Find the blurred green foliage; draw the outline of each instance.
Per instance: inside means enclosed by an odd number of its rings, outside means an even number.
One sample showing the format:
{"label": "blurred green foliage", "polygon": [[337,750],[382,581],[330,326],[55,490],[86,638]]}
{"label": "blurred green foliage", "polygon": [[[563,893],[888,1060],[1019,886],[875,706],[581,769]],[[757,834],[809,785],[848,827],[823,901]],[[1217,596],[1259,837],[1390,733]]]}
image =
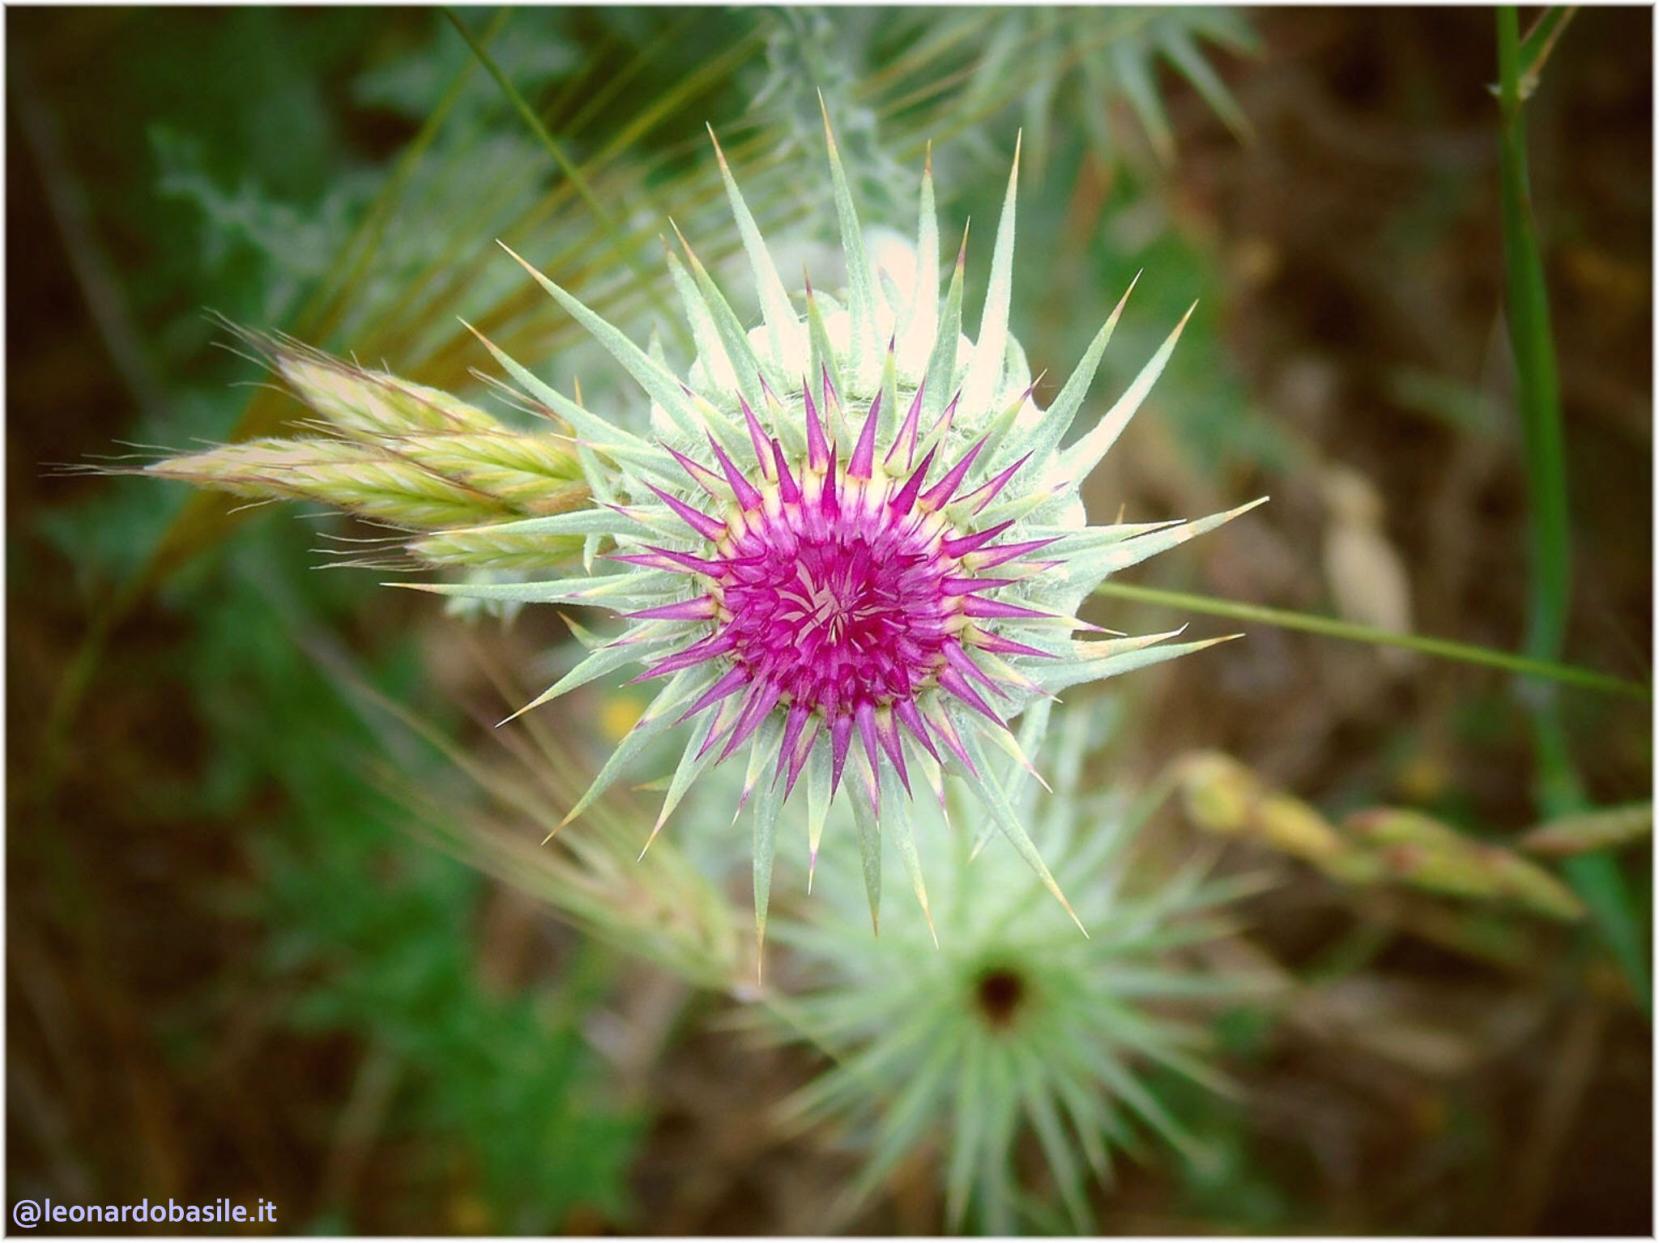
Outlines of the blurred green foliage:
{"label": "blurred green foliage", "polygon": [[[217,751],[205,774],[206,796],[240,821],[271,784],[283,792],[285,815],[252,829],[253,883],[240,895],[248,912],[269,930],[265,955],[272,988],[297,990],[283,1017],[301,1031],[350,1033],[397,1066],[402,1084],[388,1130],[412,1132],[419,1140],[412,1187],[445,1188],[461,1173],[476,1179],[484,1200],[470,1226],[513,1233],[555,1230],[576,1204],[623,1216],[623,1183],[639,1124],[606,1100],[599,1064],[580,1032],[586,1011],[603,998],[610,973],[602,956],[580,951],[556,981],[498,994],[481,977],[475,928],[486,887],[476,871],[410,840],[401,828],[402,806],[364,782],[374,743],[337,681],[304,643],[305,628],[347,623],[350,592],[332,584],[301,596],[290,584],[334,578],[305,572],[312,558],[274,524],[261,524],[229,557],[230,574],[194,603],[199,630],[190,658]],[[406,699],[416,696],[421,670],[409,643],[395,640],[377,660],[381,689]]]}
{"label": "blurred green foliage", "polygon": [[[347,575],[316,574],[304,527],[275,515],[246,531],[221,557],[168,592],[168,605],[189,622],[189,638],[175,652],[211,741],[196,786],[135,793],[135,798],[164,798],[177,814],[244,826],[249,875],[219,893],[225,909],[265,930],[261,970],[250,987],[288,997],[279,1019],[299,1033],[349,1035],[367,1051],[359,1076],[378,1058],[397,1071],[384,1124],[388,1135],[410,1141],[414,1155],[406,1177],[416,1196],[441,1198],[410,1210],[410,1221],[449,1220],[455,1228],[532,1234],[557,1229],[576,1205],[625,1220],[624,1180],[639,1132],[639,1120],[607,1099],[599,1064],[580,1031],[585,1015],[605,995],[612,972],[604,955],[581,951],[553,981],[501,993],[481,980],[474,933],[487,887],[476,871],[407,837],[407,807],[364,780],[384,746],[345,696],[339,671],[318,663],[318,645],[335,644],[329,626],[350,627],[362,588]],[[421,668],[410,639],[394,635],[357,659],[346,651],[335,655],[390,696],[420,700]],[[478,1185],[478,1203],[443,1203],[444,1188]],[[357,1229],[350,1217],[322,1217],[308,1227],[325,1231]],[[196,1046],[187,1031],[175,1033],[185,1052]]]}
{"label": "blurred green foliage", "polygon": [[[584,950],[553,977],[520,989],[490,989],[478,972],[476,928],[488,887],[472,868],[410,840],[400,822],[407,810],[364,780],[380,744],[311,649],[296,640],[307,628],[357,630],[361,642],[342,658],[391,696],[419,699],[421,672],[411,636],[362,629],[364,599],[376,589],[364,576],[316,573],[315,524],[275,512],[168,587],[162,604],[184,627],[168,659],[191,690],[208,745],[189,788],[161,778],[133,799],[167,804],[176,816],[240,825],[247,871],[216,895],[227,911],[265,931],[254,990],[291,998],[279,1020],[300,1034],[349,1037],[360,1059],[345,1083],[385,1078],[384,1126],[408,1157],[406,1222],[533,1234],[557,1230],[576,1206],[625,1220],[624,1180],[639,1133],[639,1119],[610,1100],[581,1026],[612,980],[608,957]],[[238,400],[226,381],[248,377],[245,362],[210,347],[221,334],[202,308],[251,324],[287,324],[322,282],[387,175],[392,156],[464,58],[432,14],[335,10],[307,13],[254,8],[173,16],[146,10],[27,17],[11,55],[39,40],[55,53],[109,21],[125,28],[107,52],[140,44],[143,56],[108,55],[81,70],[105,75],[100,92],[54,92],[58,135],[70,136],[78,167],[98,169],[91,225],[110,248],[106,259],[161,396],[131,435],[145,441],[224,436]],[[102,593],[141,566],[183,498],[175,491],[124,480],[39,516],[39,528],[75,567],[87,594]],[[505,61],[533,84],[568,73],[576,57],[543,16],[528,13]],[[452,141],[464,145],[500,127],[495,89],[479,76],[459,102]],[[457,196],[526,161],[528,146],[513,134],[476,152]],[[196,1056],[206,1035],[196,1010],[161,1017],[177,1056]],[[344,1198],[292,1228],[329,1232],[362,1228]],[[26,65],[36,81],[52,72],[51,59]],[[403,271],[430,254],[394,255]]]}

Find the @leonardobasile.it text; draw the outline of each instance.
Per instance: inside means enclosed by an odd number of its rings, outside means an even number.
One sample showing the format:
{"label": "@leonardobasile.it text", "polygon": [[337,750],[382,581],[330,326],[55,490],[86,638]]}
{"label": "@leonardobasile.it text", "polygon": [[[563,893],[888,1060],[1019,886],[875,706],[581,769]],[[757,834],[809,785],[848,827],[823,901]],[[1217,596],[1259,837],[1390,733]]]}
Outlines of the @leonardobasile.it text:
{"label": "@leonardobasile.it text", "polygon": [[181,1202],[175,1199],[99,1204],[66,1203],[48,1197],[38,1200],[25,1198],[13,1202],[10,1216],[15,1226],[26,1230],[45,1225],[76,1224],[267,1225],[277,1223],[277,1205],[261,1197],[253,1204],[233,1201],[226,1197],[206,1202]]}

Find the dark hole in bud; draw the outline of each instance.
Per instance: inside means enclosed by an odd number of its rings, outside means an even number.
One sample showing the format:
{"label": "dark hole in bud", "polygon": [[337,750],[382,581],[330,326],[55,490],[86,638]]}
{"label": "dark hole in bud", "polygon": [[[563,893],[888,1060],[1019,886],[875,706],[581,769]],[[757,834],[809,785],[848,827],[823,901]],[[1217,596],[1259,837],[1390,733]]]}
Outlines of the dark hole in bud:
{"label": "dark hole in bud", "polygon": [[993,968],[979,975],[975,988],[976,1003],[983,1019],[992,1028],[1003,1028],[1011,1025],[1027,994],[1027,984],[1019,972],[1006,968]]}

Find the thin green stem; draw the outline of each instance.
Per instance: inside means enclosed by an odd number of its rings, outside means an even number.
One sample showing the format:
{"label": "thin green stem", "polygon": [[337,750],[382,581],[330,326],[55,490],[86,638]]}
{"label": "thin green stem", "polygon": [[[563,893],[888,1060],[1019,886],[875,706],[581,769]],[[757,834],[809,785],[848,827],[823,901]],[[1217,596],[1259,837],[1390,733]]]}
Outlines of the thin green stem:
{"label": "thin green stem", "polygon": [[1517,394],[1525,435],[1530,506],[1529,521],[1532,570],[1526,651],[1544,660],[1556,658],[1564,645],[1567,605],[1570,595],[1570,531],[1556,359],[1552,341],[1547,291],[1531,204],[1523,118],[1518,90],[1519,40],[1515,9],[1510,5],[1498,10],[1500,75],[1502,205],[1504,249],[1508,289],[1508,321],[1517,374]]}
{"label": "thin green stem", "polygon": [[637,245],[594,192],[580,168],[570,159],[495,60],[451,7],[446,6],[443,12],[465,41],[475,56],[496,82],[510,103],[596,218],[601,222],[621,258],[633,271],[649,294],[654,307],[667,318],[672,316],[656,291],[658,280],[641,266],[637,256]]}
{"label": "thin green stem", "polygon": [[[1516,370],[1517,400],[1524,432],[1529,498],[1530,583],[1525,652],[1539,661],[1555,661],[1564,647],[1571,587],[1570,525],[1557,366],[1549,317],[1548,294],[1531,201],[1521,87],[1522,48],[1516,7],[1503,5],[1496,13],[1499,72],[1501,204],[1507,287],[1507,317]],[[1572,859],[1563,869],[1596,917],[1602,932],[1644,1007],[1651,1003],[1648,973],[1631,897],[1610,851]],[[1529,698],[1539,770],[1539,800],[1544,816],[1554,817],[1582,809],[1588,804],[1572,760],[1567,735],[1554,696],[1541,688]]]}
{"label": "thin green stem", "polygon": [[1323,616],[1261,606],[1196,594],[1109,582],[1099,585],[1094,594],[1316,634],[1328,638],[1415,651],[1441,659],[1489,667],[1602,693],[1635,698],[1651,698],[1651,688],[1601,672],[1436,637],[1389,631]]}
{"label": "thin green stem", "polygon": [[[318,301],[301,314],[299,334],[308,339],[320,339],[332,331],[343,311],[345,303],[373,261],[393,211],[418,166],[464,92],[476,63],[467,61],[456,74],[440,100],[396,162],[390,177],[377,195],[373,207],[349,240],[343,254],[356,256],[336,289],[319,291]],[[480,39],[487,46],[504,27],[509,13],[504,8],[491,20]]]}

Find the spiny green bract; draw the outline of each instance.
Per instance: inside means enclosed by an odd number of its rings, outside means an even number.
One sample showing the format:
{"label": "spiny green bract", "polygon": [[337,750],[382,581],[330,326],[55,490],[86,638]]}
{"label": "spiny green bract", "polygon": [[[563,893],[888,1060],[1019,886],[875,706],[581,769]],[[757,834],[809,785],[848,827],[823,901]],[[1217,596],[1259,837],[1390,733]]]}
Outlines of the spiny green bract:
{"label": "spiny green bract", "polygon": [[[1112,406],[1073,429],[1124,304],[1116,306],[1047,411],[1009,324],[1019,155],[1016,149],[975,340],[963,335],[964,236],[944,297],[930,164],[923,172],[914,261],[876,270],[826,118],[829,181],[848,275],[844,302],[807,285],[798,311],[717,144],[715,149],[759,304],[760,323],[748,327],[688,245],[667,260],[698,354],[683,379],[655,344],[644,350],[542,272],[525,269],[610,352],[649,397],[648,413],[607,419],[482,338],[532,410],[554,421],[581,485],[549,484],[561,513],[460,525],[442,520],[430,496],[404,525],[428,530],[406,546],[413,555],[494,570],[561,559],[578,540],[585,573],[529,581],[397,584],[502,605],[581,604],[619,612],[628,623],[521,711],[634,665],[669,680],[569,813],[575,819],[664,733],[701,712],[710,726],[690,733],[652,837],[709,764],[746,752],[739,810],[753,802],[757,934],[763,935],[779,810],[803,777],[812,853],[846,767],[863,790],[853,798],[872,918],[879,909],[881,834],[893,836],[924,912],[928,901],[909,832],[913,773],[941,800],[946,770],[967,774],[982,806],[977,823],[1005,835],[1062,906],[1068,904],[1015,809],[1015,791],[989,779],[992,758],[1006,753],[1035,775],[1008,722],[1067,688],[1168,659],[1216,642],[1163,643],[1177,633],[1077,641],[1077,608],[1106,576],[1213,528],[1249,506],[1191,522],[1089,525],[1078,490],[1141,404],[1176,346],[1179,324]],[[318,405],[353,443],[406,445],[411,437]],[[215,483],[170,461],[151,469]],[[287,476],[279,464],[261,482],[269,495]],[[471,430],[451,427],[455,449]]]}

